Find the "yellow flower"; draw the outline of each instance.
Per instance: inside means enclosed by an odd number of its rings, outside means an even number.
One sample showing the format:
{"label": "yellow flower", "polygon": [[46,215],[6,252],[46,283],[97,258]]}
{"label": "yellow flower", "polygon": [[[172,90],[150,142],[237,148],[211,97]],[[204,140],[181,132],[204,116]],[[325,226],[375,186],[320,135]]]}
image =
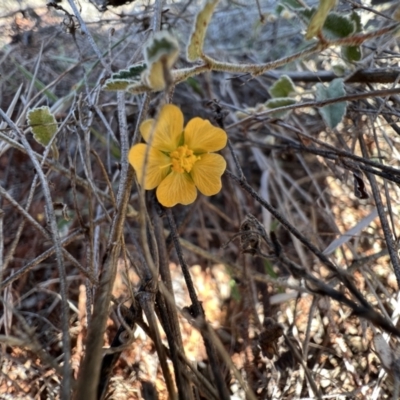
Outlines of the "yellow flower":
{"label": "yellow flower", "polygon": [[[194,202],[197,196],[197,189],[206,196],[216,195],[221,189],[221,177],[226,167],[226,162],[222,156],[213,152],[220,150],[226,146],[227,138],[225,131],[212,125],[209,121],[196,117],[189,121],[184,129],[183,124],[183,114],[177,106],[169,104],[162,107],[157,121],[150,119],[144,121],[140,127],[141,136],[148,143],[152,134],[151,144],[139,143],[131,148],[129,154],[129,161],[135,170],[139,181],[144,185],[144,189],[149,190],[157,188],[156,193],[159,202],[166,207],[171,207],[179,203],[186,205]],[[144,166],[146,154],[148,153],[146,166]]]}

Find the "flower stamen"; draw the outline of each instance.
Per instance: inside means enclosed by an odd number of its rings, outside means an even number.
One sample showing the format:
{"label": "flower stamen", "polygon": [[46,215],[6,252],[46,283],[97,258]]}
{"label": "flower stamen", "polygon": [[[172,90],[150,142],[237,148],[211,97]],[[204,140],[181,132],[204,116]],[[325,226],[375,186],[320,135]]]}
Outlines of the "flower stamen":
{"label": "flower stamen", "polygon": [[192,150],[188,149],[188,145],[179,146],[179,147],[168,155],[171,157],[172,166],[172,170],[179,173],[187,172],[188,174],[192,170],[193,166],[197,161],[201,159],[199,156],[195,156]]}

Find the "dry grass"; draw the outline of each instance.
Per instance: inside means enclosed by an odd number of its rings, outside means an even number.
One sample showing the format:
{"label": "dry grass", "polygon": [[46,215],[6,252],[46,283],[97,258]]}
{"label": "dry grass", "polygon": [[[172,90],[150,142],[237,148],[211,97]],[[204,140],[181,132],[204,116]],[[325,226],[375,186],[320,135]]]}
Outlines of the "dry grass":
{"label": "dry grass", "polygon": [[[180,331],[187,362],[179,360],[181,372],[194,385],[194,398],[222,398],[216,387],[226,385],[233,399],[306,399],[310,398],[355,399],[394,399],[399,388],[398,364],[398,283],[400,278],[398,250],[400,200],[398,94],[349,101],[346,116],[336,130],[327,129],[316,108],[297,108],[281,120],[257,113],[257,105],[269,99],[268,89],[275,80],[271,73],[254,77],[223,72],[202,74],[176,86],[171,101],[180,106],[187,120],[196,115],[218,123],[218,114],[208,103],[216,98],[224,111],[224,124],[233,148],[221,151],[228,163],[221,192],[210,199],[200,195],[194,205],[174,207],[170,215],[155,205],[153,193],[147,193],[144,204],[123,153],[134,139],[140,119],[156,113],[165,93],[123,96],[101,90],[101,84],[108,75],[80,26],[63,11],[43,6],[11,3],[3,10],[0,58],[0,107],[16,126],[0,121],[0,273],[1,291],[0,340],[1,346],[0,399],[68,398],[73,389],[77,399],[84,393],[79,377],[91,370],[86,338],[97,336],[105,347],[111,346],[119,328],[125,328],[122,351],[109,373],[108,397],[115,399],[168,399],[168,374],[175,383],[173,356],[166,326]],[[257,8],[222,0],[213,19],[206,42],[206,54],[224,61],[262,63],[292,54],[304,43],[299,20],[273,15],[275,4],[259,1],[268,23],[261,25]],[[106,64],[115,72],[142,59],[142,47],[149,34],[155,10],[145,2],[136,2],[102,13],[82,0],[82,14]],[[27,147],[14,129],[22,131],[35,154],[44,155],[44,149],[34,141],[25,121],[27,109],[48,104],[61,126],[57,135],[58,159],[46,154],[39,174]],[[299,102],[312,101],[320,73],[341,59],[338,48],[286,65],[285,72],[304,71],[303,77],[295,80]],[[396,69],[399,52],[398,42],[389,34],[364,43],[360,69],[384,68],[387,73]],[[184,49],[198,5],[183,1],[164,5],[162,27],[172,29]],[[193,318],[196,308],[181,270],[181,248],[206,318]],[[149,279],[149,264],[167,267],[171,277],[174,301],[159,277]],[[389,88],[391,84],[358,82],[345,84],[348,95]],[[385,26],[388,20],[361,8],[362,17],[375,27]],[[96,330],[96,309],[102,300],[106,306],[100,309],[107,330]],[[375,342],[384,334],[389,346],[377,355]],[[176,222],[181,244],[174,243],[170,218]],[[395,8],[388,3],[378,10],[390,16]],[[351,6],[341,0],[338,10],[347,13]],[[189,66],[182,51],[177,67]],[[212,354],[219,363],[219,377],[212,366]],[[58,252],[54,228],[65,250]],[[251,109],[251,119],[239,117]],[[364,186],[369,198],[360,199]],[[70,360],[71,371],[65,368],[65,358]],[[61,386],[71,374],[69,387]],[[97,375],[89,378],[96,388]],[[65,1],[60,5],[73,14]],[[200,376],[189,370],[189,363]]]}

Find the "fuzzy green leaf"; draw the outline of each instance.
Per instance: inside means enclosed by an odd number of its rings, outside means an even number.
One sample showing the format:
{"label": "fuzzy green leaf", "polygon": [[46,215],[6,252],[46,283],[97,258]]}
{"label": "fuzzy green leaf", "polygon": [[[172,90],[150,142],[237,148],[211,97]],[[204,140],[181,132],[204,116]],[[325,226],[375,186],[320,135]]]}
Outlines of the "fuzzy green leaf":
{"label": "fuzzy green leaf", "polygon": [[297,14],[303,23],[308,26],[308,25],[310,22],[312,17],[316,12],[316,8],[314,7],[310,8],[301,8],[297,9]]}
{"label": "fuzzy green leaf", "polygon": [[332,66],[332,70],[335,74],[336,76],[341,77],[345,75],[346,71],[346,69],[344,64],[333,64]]}
{"label": "fuzzy green leaf", "polygon": [[57,131],[57,123],[55,118],[48,106],[44,106],[39,108],[33,109],[28,111],[27,117],[29,126],[33,134],[34,139],[40,144],[45,147],[49,144],[51,140]]}
{"label": "fuzzy green leaf", "polygon": [[188,45],[187,50],[187,59],[190,61],[194,61],[201,57],[203,50],[203,46],[206,33],[208,26],[215,8],[219,0],[206,0],[203,5],[196,17],[196,20],[192,32]]}
{"label": "fuzzy green leaf", "polygon": [[[361,60],[362,56],[362,51],[361,46],[343,46],[341,50],[342,57],[343,57],[345,61],[350,62],[357,62]],[[354,10],[350,16],[350,19],[353,23],[355,27],[355,33],[361,33],[362,31],[362,27],[360,15],[356,12]]]}
{"label": "fuzzy green leaf", "polygon": [[148,87],[141,82],[137,82],[130,85],[126,88],[126,91],[133,94],[138,94],[146,92],[150,90],[149,87]]}
{"label": "fuzzy green leaf", "polygon": [[329,12],[336,4],[336,0],[320,0],[319,6],[317,10],[311,19],[307,29],[306,35],[306,39],[309,40],[320,33],[325,22]]}
{"label": "fuzzy green leaf", "polygon": [[132,81],[128,80],[116,80],[108,79],[105,83],[103,87],[103,90],[109,91],[113,91],[126,90],[128,86],[132,84]]}
{"label": "fuzzy green leaf", "polygon": [[152,89],[156,91],[160,91],[165,89],[166,85],[165,76],[165,72],[163,63],[160,59],[160,61],[151,63],[150,68],[145,71],[142,76],[142,82],[147,86]]}
{"label": "fuzzy green leaf", "polygon": [[[332,40],[347,37],[354,33],[356,30],[356,22],[335,12],[328,13],[328,15],[322,28],[322,32],[324,36],[328,39]],[[298,10],[298,14],[301,20],[308,26],[313,16],[316,12],[316,8],[303,9],[305,8]]]}
{"label": "fuzzy green leaf", "polygon": [[359,33],[362,32],[362,27],[361,18],[359,14],[355,11],[354,10],[350,16],[350,20],[355,24],[355,32]]}
{"label": "fuzzy green leaf", "polygon": [[112,75],[110,79],[113,80],[140,80],[141,73],[146,69],[146,64],[140,63],[141,64],[136,64],[131,66],[126,69],[119,70],[119,71],[113,74]]}
{"label": "fuzzy green leaf", "polygon": [[171,79],[171,74],[170,69],[175,62],[179,54],[179,45],[176,39],[167,31],[161,31],[154,34],[154,36],[145,44],[144,54],[148,68],[142,73],[142,82],[150,88],[157,91],[163,90],[166,86],[166,81]]}
{"label": "fuzzy green leaf", "polygon": [[362,51],[360,46],[343,46],[341,49],[341,53],[344,60],[351,63],[352,62],[357,62],[361,60],[362,56]]}
{"label": "fuzzy green leaf", "polygon": [[278,4],[275,10],[275,12],[277,15],[281,15],[281,14],[285,9],[286,11],[286,6],[285,8],[282,4]]}
{"label": "fuzzy green leaf", "polygon": [[102,89],[108,91],[113,91],[126,90],[128,86],[134,83],[140,82],[142,73],[147,67],[145,63],[141,63],[130,66],[126,69],[120,70],[112,75],[105,83]]}
{"label": "fuzzy green leaf", "polygon": [[283,75],[270,87],[269,91],[270,95],[274,98],[287,97],[291,97],[296,91],[295,86],[292,80],[287,75]]}
{"label": "fuzzy green leaf", "polygon": [[[319,112],[324,120],[327,126],[332,129],[336,127],[342,120],[346,112],[347,102],[340,102],[338,103],[332,104],[319,108]],[[320,83],[316,84],[316,97],[317,101],[321,101],[329,99],[333,99],[347,95],[344,88],[344,82],[342,78],[337,78],[332,81],[327,87]]]}
{"label": "fuzzy green leaf", "polygon": [[146,62],[150,69],[152,63],[156,63],[163,59],[168,67],[172,67],[176,60],[179,54],[179,45],[176,39],[167,31],[160,31],[155,33],[153,37],[148,40],[145,46],[144,50],[144,54]]}
{"label": "fuzzy green leaf", "polygon": [[336,13],[332,12],[328,16],[323,27],[323,31],[324,35],[327,39],[337,39],[347,37],[354,33],[356,30],[356,23],[348,18]]}
{"label": "fuzzy green leaf", "polygon": [[[282,107],[295,104],[296,100],[292,98],[286,97],[281,97],[279,98],[275,98],[268,100],[265,104],[266,108],[271,109]],[[287,111],[283,110],[284,111],[279,111],[269,114],[271,117],[278,118],[283,118],[289,114],[290,110]]]}
{"label": "fuzzy green leaf", "polygon": [[[348,37],[352,34],[362,32],[362,27],[360,17],[355,11],[348,17],[332,12],[328,14],[328,15],[322,28],[322,32],[323,36],[330,40],[333,40]],[[344,60],[348,62],[358,62],[362,57],[361,46],[343,46],[341,49],[341,53]],[[312,19],[316,12],[315,8],[309,9],[302,9],[297,12],[299,16],[305,24],[309,24],[309,21]]]}

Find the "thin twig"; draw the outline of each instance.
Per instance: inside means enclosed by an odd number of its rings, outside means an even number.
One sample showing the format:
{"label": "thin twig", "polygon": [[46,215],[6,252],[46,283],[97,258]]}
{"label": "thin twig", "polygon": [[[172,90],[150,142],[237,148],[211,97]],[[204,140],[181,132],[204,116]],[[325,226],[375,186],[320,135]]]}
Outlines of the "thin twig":
{"label": "thin twig", "polygon": [[152,26],[153,32],[158,32],[161,28],[161,21],[163,6],[163,0],[156,0],[155,3],[155,9],[152,20]]}
{"label": "thin twig", "polygon": [[[25,219],[23,219],[18,227],[18,229],[16,233],[13,241],[10,247],[6,257],[4,261],[4,270],[7,268],[8,264],[12,259],[22,234],[25,224]],[[36,174],[34,177],[28,197],[25,209],[26,209],[27,213],[32,203],[34,193],[36,189],[38,177]],[[0,285],[2,281],[2,279],[1,278],[0,281]]]}
{"label": "thin twig", "polygon": [[[32,154],[34,157],[45,165],[51,168],[65,176],[72,181],[73,178],[70,171],[64,167],[60,165],[60,163],[52,159],[48,159],[32,150]],[[4,141],[14,148],[20,151],[25,154],[28,154],[28,151],[24,147],[24,146],[0,131],[0,139]],[[76,175],[76,183],[80,186],[85,189],[90,189],[90,184],[84,179]],[[96,192],[98,193],[99,197],[105,200],[111,200],[109,194],[106,193],[96,188]]]}
{"label": "thin twig", "polygon": [[288,346],[294,358],[298,362],[302,365],[303,368],[310,386],[314,394],[318,399],[322,400],[322,397],[320,392],[317,387],[313,378],[311,375],[309,370],[303,359],[303,358],[299,353],[296,348],[291,341],[289,337],[285,334],[283,334],[285,339],[285,342]]}
{"label": "thin twig", "polygon": [[234,127],[247,123],[252,120],[261,121],[270,114],[298,109],[311,107],[320,108],[324,107],[328,105],[338,103],[378,97],[385,97],[390,96],[396,94],[400,94],[400,88],[395,88],[393,89],[386,89],[371,91],[360,93],[342,96],[335,98],[318,101],[308,101],[300,103],[296,103],[291,105],[279,107],[263,111],[245,118],[225,128],[228,130]]}
{"label": "thin twig", "polygon": [[[4,188],[0,184],[0,195],[7,199],[27,221],[29,221],[37,231],[41,233],[46,240],[51,240],[51,235],[47,231],[47,230],[40,225],[26,210],[21,207],[19,203],[14,200]],[[66,250],[62,247],[62,252],[67,259],[75,266],[86,276],[93,282],[95,282],[96,278],[90,274],[87,270],[83,268],[79,262]],[[49,255],[53,254],[56,250],[55,245],[52,253],[49,253]],[[27,267],[24,268],[24,273],[28,271]],[[67,237],[64,241],[67,241]],[[18,278],[12,279],[14,280]]]}
{"label": "thin twig", "polygon": [[4,265],[4,239],[3,228],[4,216],[4,212],[1,208],[0,211],[0,286],[3,282],[3,276],[5,268]]}
{"label": "thin twig", "polygon": [[0,108],[0,115],[14,131],[19,138],[27,152],[35,168],[40,180],[46,204],[46,212],[47,220],[50,226],[52,239],[55,247],[55,251],[59,273],[60,282],[61,308],[62,338],[64,355],[63,358],[64,362],[63,369],[63,381],[61,391],[61,398],[65,400],[70,400],[71,382],[71,372],[70,359],[71,355],[69,331],[69,311],[67,301],[67,293],[66,276],[63,259],[63,253],[56,220],[52,199],[48,182],[41,166],[38,160],[35,156],[29,143],[25,136],[7,115]]}
{"label": "thin twig", "polygon": [[159,357],[160,363],[170,399],[175,400],[177,399],[175,390],[171,375],[166,361],[166,355],[163,348],[160,334],[155,316],[154,307],[154,294],[146,291],[138,293],[137,297],[142,308],[145,314],[148,321],[151,333],[151,337],[154,343]]}
{"label": "thin twig", "polygon": [[[367,176],[370,182],[375,202],[378,212],[387,247],[391,261],[397,281],[398,286],[400,289],[400,262],[395,243],[393,239],[393,235],[390,229],[387,219],[385,210],[382,201],[380,191],[377,184],[375,176],[371,173],[366,173]],[[359,137],[360,146],[364,157],[367,158],[368,154],[366,146],[361,131]]]}
{"label": "thin twig", "polygon": [[[54,246],[44,252],[33,260],[8,277],[4,281],[0,282],[0,290],[11,284],[18,279],[35,267],[53,255],[56,250]],[[66,246],[75,241],[83,240],[84,236],[81,231],[82,230],[77,230],[61,241],[62,246]],[[93,283],[91,284],[96,284],[97,280],[93,277],[90,277],[88,273],[77,260],[70,255],[71,259],[69,261],[83,273]],[[63,254],[70,254],[64,249],[66,253]]]}
{"label": "thin twig", "polygon": [[[393,83],[397,78],[400,72],[399,68],[386,69],[388,68],[377,68],[375,69],[359,69],[352,73],[344,79],[345,83]],[[332,71],[317,71],[313,72],[305,71],[270,71],[262,75],[263,77],[276,80],[286,74],[293,82],[315,83],[322,82],[330,82],[339,77]]]}
{"label": "thin twig", "polygon": [[[188,266],[184,258],[180,244],[176,226],[171,209],[167,208],[166,211],[167,216],[172,238],[179,261],[192,303],[193,317],[202,320],[205,318],[201,303],[199,302],[189,270]],[[215,349],[210,337],[205,332],[203,338],[207,353],[216,384],[221,400],[228,400],[230,396],[224,381],[219,363],[215,353]]]}
{"label": "thin twig", "polygon": [[84,21],[81,16],[79,11],[75,4],[74,0],[68,0],[68,2],[72,9],[75,15],[79,22],[81,31],[84,34],[86,34],[87,39],[93,50],[105,69],[110,73],[112,72],[110,66],[106,62],[103,57],[93,38]]}
{"label": "thin twig", "polygon": [[95,400],[100,373],[103,341],[103,335],[105,330],[111,296],[111,291],[113,283],[115,279],[116,269],[121,247],[121,240],[127,209],[134,173],[132,169],[128,169],[126,177],[121,177],[120,185],[124,184],[124,190],[120,187],[121,198],[118,198],[117,211],[113,221],[107,247],[106,257],[104,259],[100,284],[96,294],[91,323],[88,330],[86,349],[86,353],[81,365],[81,373],[78,383],[78,388],[76,396],[76,400]]}
{"label": "thin twig", "polygon": [[133,302],[129,310],[123,313],[123,320],[121,320],[121,324],[111,343],[110,348],[113,351],[104,355],[102,362],[99,382],[97,390],[97,399],[99,400],[105,397],[108,384],[114,366],[123,350],[125,333],[128,328],[131,332],[134,329],[135,325],[141,317],[141,311],[138,302]]}
{"label": "thin twig", "polygon": [[[171,304],[165,300],[161,293],[158,291],[156,299],[163,327],[167,337],[171,354],[171,358],[173,362],[176,382],[179,398],[180,400],[189,399],[193,399],[190,384],[182,375],[182,368],[186,368],[179,363],[178,353],[185,354],[176,308],[176,304]],[[171,300],[175,303],[175,298],[173,290],[171,274],[170,273],[168,260],[169,256],[166,247],[166,240],[163,234],[163,230],[162,221],[156,208],[160,208],[154,199],[152,203],[152,220],[154,228],[154,233],[157,243],[160,276],[171,296]]]}

